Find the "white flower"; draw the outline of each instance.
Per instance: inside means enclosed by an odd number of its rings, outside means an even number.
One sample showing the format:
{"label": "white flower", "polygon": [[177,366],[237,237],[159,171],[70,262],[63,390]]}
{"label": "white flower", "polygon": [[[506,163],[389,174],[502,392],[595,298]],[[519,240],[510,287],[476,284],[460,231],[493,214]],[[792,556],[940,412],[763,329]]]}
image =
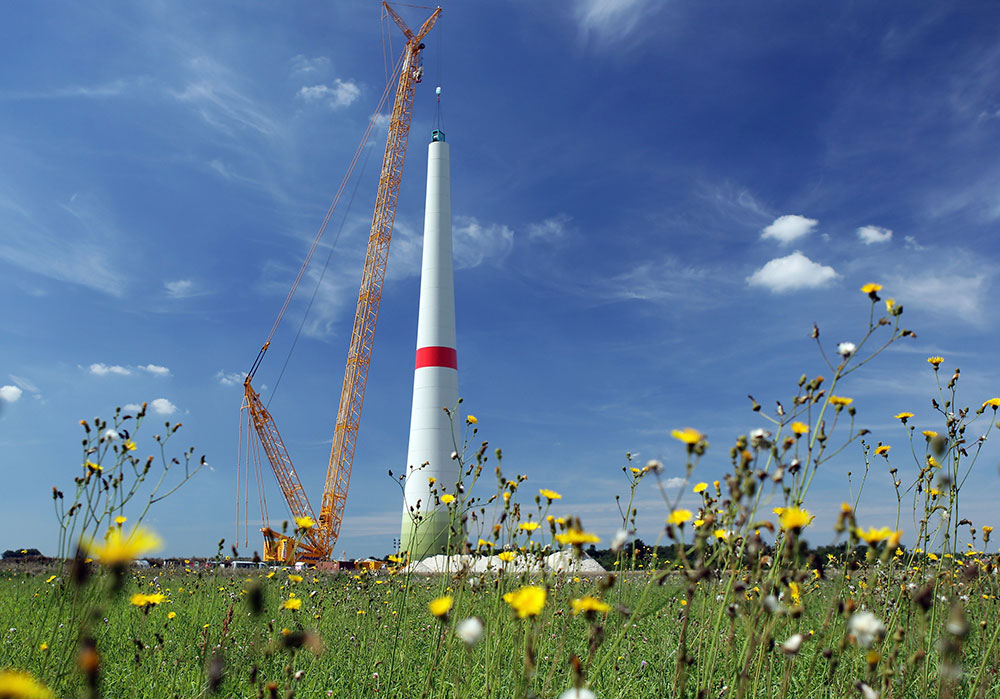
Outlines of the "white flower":
{"label": "white flower", "polygon": [[484,628],[482,622],[476,617],[470,617],[461,621],[456,625],[455,632],[459,639],[471,646],[476,644],[481,638],[484,632]]}
{"label": "white flower", "polygon": [[863,695],[864,699],[878,699],[880,693],[874,689],[867,684],[862,682],[858,687]]}
{"label": "white flower", "polygon": [[869,611],[859,611],[854,614],[849,621],[848,627],[850,632],[855,638],[860,646],[867,648],[871,647],[875,641],[880,639],[884,635],[886,628],[882,622],[876,615]]}
{"label": "white flower", "polygon": [[752,446],[759,449],[767,448],[770,446],[771,434],[770,432],[762,428],[758,428],[750,432],[751,442]]}
{"label": "white flower", "polygon": [[610,549],[615,552],[620,551],[624,546],[628,537],[628,532],[623,529],[616,533],[610,545]]}
{"label": "white flower", "polygon": [[572,688],[559,695],[558,699],[596,699],[596,695],[588,689],[584,688]]}
{"label": "white flower", "polygon": [[837,347],[837,353],[845,358],[845,359],[851,356],[855,353],[857,349],[855,344],[850,342],[840,342]]}
{"label": "white flower", "polygon": [[790,655],[794,655],[798,652],[804,639],[803,634],[794,634],[783,643],[781,647],[784,652]]}

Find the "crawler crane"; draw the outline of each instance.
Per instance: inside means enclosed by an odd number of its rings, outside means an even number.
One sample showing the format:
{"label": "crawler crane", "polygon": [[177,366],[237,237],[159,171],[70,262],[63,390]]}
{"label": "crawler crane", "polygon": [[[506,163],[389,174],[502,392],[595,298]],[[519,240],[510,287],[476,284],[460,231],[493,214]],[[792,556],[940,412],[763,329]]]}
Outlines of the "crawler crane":
{"label": "crawler crane", "polygon": [[[245,379],[243,407],[248,424],[247,471],[252,460],[256,469],[262,512],[265,562],[317,562],[330,560],[341,529],[352,468],[389,248],[394,221],[412,113],[415,87],[422,79],[421,51],[425,48],[423,40],[439,18],[441,7],[436,8],[416,32],[412,31],[392,7],[383,1],[384,11],[401,29],[407,40],[396,68],[398,76],[377,194],[337,415],[334,437],[318,517],[302,485],[271,415],[252,386],[252,382],[283,316],[307,267],[372,128],[372,120],[343,182],[270,332]],[[261,447],[272,469],[292,516],[299,523],[296,536],[269,528],[261,481]],[[384,103],[392,83],[391,78],[382,97]],[[251,432],[256,434],[259,444],[248,438]]]}

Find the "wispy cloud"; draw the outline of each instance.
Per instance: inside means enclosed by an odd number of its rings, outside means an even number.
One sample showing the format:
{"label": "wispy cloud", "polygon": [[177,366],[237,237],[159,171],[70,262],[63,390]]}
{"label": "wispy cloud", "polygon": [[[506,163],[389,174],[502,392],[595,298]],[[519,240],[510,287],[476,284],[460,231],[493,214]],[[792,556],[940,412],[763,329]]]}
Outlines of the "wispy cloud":
{"label": "wispy cloud", "polygon": [[208,292],[202,288],[195,281],[188,279],[165,281],[164,286],[167,296],[172,299],[183,299],[207,295]]}
{"label": "wispy cloud", "polygon": [[945,271],[927,272],[899,277],[891,280],[894,288],[898,288],[897,297],[905,299],[908,307],[926,310],[940,317],[956,318],[973,325],[982,326],[987,322],[986,309],[989,305],[989,292],[992,284],[993,270],[987,271],[982,264],[976,272],[972,272],[968,269],[958,269]]}
{"label": "wispy cloud", "polygon": [[357,100],[361,93],[361,89],[355,82],[348,80],[342,80],[338,78],[334,80],[333,85],[319,84],[301,87],[296,96],[308,102],[316,102],[321,103],[333,110],[341,109],[349,106]]}
{"label": "wispy cloud", "polygon": [[226,372],[220,369],[215,376],[216,380],[223,386],[231,386],[244,383],[243,382],[248,374],[245,372],[240,372],[236,371],[232,372]]}
{"label": "wispy cloud", "polygon": [[566,237],[568,233],[568,226],[571,220],[570,216],[566,214],[558,214],[540,221],[528,224],[526,228],[528,240],[532,242],[541,241],[557,241]]}
{"label": "wispy cloud", "polygon": [[653,0],[582,0],[575,5],[575,17],[581,33],[585,38],[594,40],[601,45],[608,46],[621,42],[632,37],[644,24],[649,19],[649,15],[657,10],[660,3]]}
{"label": "wispy cloud", "polygon": [[278,120],[267,112],[263,106],[239,89],[240,77],[222,64],[206,57],[197,57],[187,63],[193,76],[182,89],[172,91],[173,98],[192,107],[207,124],[232,137],[236,137],[242,132],[249,130],[267,137],[277,137],[281,132]]}
{"label": "wispy cloud", "polygon": [[0,101],[17,101],[86,98],[94,99],[99,98],[117,97],[126,93],[131,86],[138,84],[141,80],[130,81],[122,79],[118,79],[95,85],[74,85],[34,91],[24,91],[0,92]]}
{"label": "wispy cloud", "polygon": [[128,376],[132,374],[132,371],[126,367],[119,365],[107,365],[103,363],[94,363],[89,366],[90,373],[97,376],[117,375],[124,376]]}
{"label": "wispy cloud", "polygon": [[797,250],[788,256],[772,259],[746,279],[750,286],[763,286],[776,294],[795,290],[823,287],[839,276],[833,268],[815,262]]}

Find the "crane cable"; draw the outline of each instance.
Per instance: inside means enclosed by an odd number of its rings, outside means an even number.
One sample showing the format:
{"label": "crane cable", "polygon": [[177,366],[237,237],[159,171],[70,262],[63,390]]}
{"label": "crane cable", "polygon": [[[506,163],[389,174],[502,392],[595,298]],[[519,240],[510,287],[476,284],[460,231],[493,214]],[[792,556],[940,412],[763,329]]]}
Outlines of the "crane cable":
{"label": "crane cable", "polygon": [[393,80],[387,83],[376,108],[369,120],[366,129],[350,163],[347,171],[322,222],[302,265],[277,316],[264,344],[255,359],[246,379],[247,383],[253,379],[267,349],[290,303],[333,214],[366,145],[372,131],[382,112],[393,83],[401,68],[405,57],[405,53],[400,56],[393,73]]}

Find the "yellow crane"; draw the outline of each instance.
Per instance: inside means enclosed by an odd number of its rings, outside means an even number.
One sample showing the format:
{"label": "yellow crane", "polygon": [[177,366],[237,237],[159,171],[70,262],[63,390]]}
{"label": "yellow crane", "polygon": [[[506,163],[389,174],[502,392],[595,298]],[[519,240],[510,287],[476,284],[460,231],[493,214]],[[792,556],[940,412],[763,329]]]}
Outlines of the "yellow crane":
{"label": "yellow crane", "polygon": [[[401,29],[407,40],[394,72],[398,77],[384,154],[337,416],[334,436],[318,518],[304,490],[272,417],[251,384],[274,334],[344,189],[347,176],[341,186],[271,331],[244,381],[244,399],[242,407],[272,469],[293,518],[300,523],[295,536],[273,530],[267,524],[266,505],[261,494],[264,543],[264,560],[290,563],[294,561],[320,562],[330,559],[341,529],[367,380],[411,120],[415,87],[422,79],[421,51],[425,48],[423,40],[439,18],[441,7],[436,8],[416,32],[412,31],[394,9],[383,0],[383,9]],[[260,453],[256,444],[248,448],[248,457],[253,454],[260,489]],[[348,177],[356,164],[372,126],[373,119],[349,168]]]}

